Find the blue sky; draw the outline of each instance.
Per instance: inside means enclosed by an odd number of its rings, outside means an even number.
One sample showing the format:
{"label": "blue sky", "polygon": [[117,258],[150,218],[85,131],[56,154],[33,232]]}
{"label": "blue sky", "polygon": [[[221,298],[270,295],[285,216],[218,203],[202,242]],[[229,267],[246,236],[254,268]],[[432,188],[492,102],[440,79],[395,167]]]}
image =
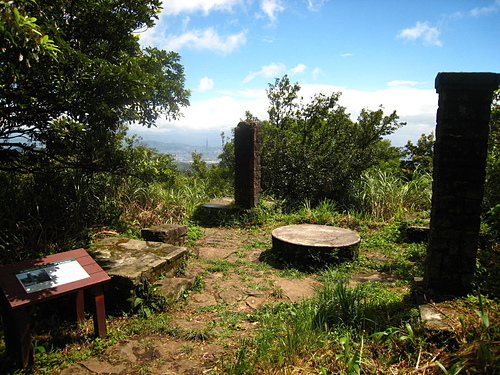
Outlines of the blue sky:
{"label": "blue sky", "polygon": [[138,32],[142,46],[153,46],[178,52],[185,69],[186,87],[192,91],[191,106],[182,110],[184,117],[176,121],[158,120],[157,127],[150,131],[157,137],[171,135],[170,141],[175,142],[180,130],[192,134],[210,131],[217,134],[236,126],[247,110],[263,120],[267,119],[268,104],[266,94],[267,85],[285,74],[302,87],[301,95],[307,98],[316,93],[342,92],[341,101],[355,120],[362,108],[376,110],[381,104],[388,113],[396,110],[407,125],[390,137],[394,145],[403,146],[409,138],[415,142],[421,134],[434,131],[437,100],[434,85],[435,74],[445,71],[500,72],[500,0],[274,0],[165,0],[156,27]]}

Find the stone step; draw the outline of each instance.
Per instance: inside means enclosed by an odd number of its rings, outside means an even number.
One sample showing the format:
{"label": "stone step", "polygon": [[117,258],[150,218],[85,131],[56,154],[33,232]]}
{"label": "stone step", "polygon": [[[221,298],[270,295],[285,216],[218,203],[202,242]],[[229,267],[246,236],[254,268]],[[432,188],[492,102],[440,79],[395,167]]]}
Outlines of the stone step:
{"label": "stone step", "polygon": [[419,243],[428,241],[428,239],[430,228],[427,226],[418,226],[414,225],[403,229],[402,231],[404,235],[405,239],[408,243]]}
{"label": "stone step", "polygon": [[167,243],[173,245],[182,246],[187,242],[187,238],[188,228],[186,225],[170,224],[164,224],[141,229],[141,236],[144,240],[149,241],[162,242]]}

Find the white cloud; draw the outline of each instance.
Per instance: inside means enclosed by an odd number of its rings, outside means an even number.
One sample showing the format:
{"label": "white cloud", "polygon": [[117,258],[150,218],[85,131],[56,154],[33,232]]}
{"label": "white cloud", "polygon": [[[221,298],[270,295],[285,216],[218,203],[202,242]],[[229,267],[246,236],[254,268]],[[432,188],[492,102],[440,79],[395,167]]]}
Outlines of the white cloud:
{"label": "white cloud", "polygon": [[188,26],[191,20],[192,19],[188,16],[187,16],[183,19],[182,24],[182,30],[185,31],[188,29]]}
{"label": "white cloud", "polygon": [[269,65],[263,66],[261,70],[257,72],[252,72],[250,73],[244,78],[243,83],[247,83],[260,76],[267,78],[274,78],[278,76],[283,74],[286,70],[286,66],[282,63],[272,63]]}
{"label": "white cloud", "polygon": [[[177,51],[185,47],[189,48],[211,50],[218,51],[224,53],[229,53],[246,43],[246,31],[226,36],[221,36],[212,27],[204,30],[193,30],[177,36],[171,35],[163,38],[163,44],[160,48]],[[159,41],[159,38],[155,40]]]}
{"label": "white cloud", "polygon": [[[422,133],[429,134],[434,131],[438,97],[434,89],[400,88],[395,87],[371,92],[367,91],[354,90],[328,85],[315,85],[307,84],[301,86],[300,95],[307,99],[317,93],[329,94],[340,91],[342,93],[339,103],[346,108],[352,119],[356,120],[361,109],[378,110],[381,104],[384,108],[384,113],[389,114],[396,110],[401,122],[407,122],[407,125],[398,130],[389,138],[394,146],[404,146],[409,139],[416,142]],[[263,87],[262,89],[248,89],[236,93],[232,92],[221,93],[218,97],[213,97],[207,100],[196,100],[196,93],[191,100],[191,106],[182,110],[185,116],[175,121],[168,121],[164,118],[158,121],[154,131],[165,132],[171,129],[185,129],[190,131],[203,130],[227,130],[236,126],[247,110],[262,120],[267,120],[268,101],[266,91]],[[130,130],[141,129],[136,125],[132,125]]]}
{"label": "white cloud", "polygon": [[214,83],[213,79],[207,77],[203,77],[205,78],[200,79],[199,85],[196,91],[201,92],[209,91],[209,90],[213,89],[214,85]]}
{"label": "white cloud", "polygon": [[[250,90],[237,93],[228,93],[202,101],[191,100],[191,106],[183,110],[184,116],[178,120],[172,121],[162,118],[157,121],[155,131],[166,131],[173,128],[178,129],[193,130],[227,130],[236,126],[241,118],[244,118],[246,111],[250,111],[255,116],[261,119],[266,119],[268,103],[265,90]],[[133,125],[130,130],[141,129],[141,126]]]}
{"label": "white cloud", "polygon": [[408,88],[420,85],[427,84],[427,82],[419,82],[404,80],[393,80],[395,81],[388,82],[387,85],[391,88],[397,88],[395,89],[404,88]]}
{"label": "white cloud", "polygon": [[398,38],[404,38],[402,39],[412,40],[423,39],[424,43],[428,45],[442,46],[442,43],[439,39],[440,34],[440,30],[436,27],[431,27],[428,22],[417,22],[415,26],[411,28],[404,29],[398,34]]}
{"label": "white cloud", "polygon": [[289,70],[289,73],[293,75],[294,74],[298,74],[306,72],[307,66],[303,64],[298,64],[297,66]]}
{"label": "white cloud", "polygon": [[308,9],[313,12],[315,12],[320,11],[322,7],[325,3],[329,1],[330,0],[309,0],[307,1],[308,5]]}
{"label": "white cloud", "polygon": [[322,71],[321,70],[319,67],[317,67],[311,72],[313,73],[311,73],[314,80],[316,80],[318,78]]}
{"label": "white cloud", "polygon": [[243,1],[239,0],[165,0],[163,3],[163,13],[170,15],[177,15],[184,12],[194,12],[201,11],[206,14],[207,14],[214,10],[231,11],[235,5],[239,4]]}
{"label": "white cloud", "polygon": [[342,57],[350,57],[354,55],[351,53],[345,53],[340,55]]}
{"label": "white cloud", "polygon": [[489,14],[498,12],[500,9],[500,0],[496,0],[495,2],[488,6],[475,8],[471,10],[470,14],[475,17],[477,17]]}
{"label": "white cloud", "polygon": [[261,7],[261,9],[266,16],[270,19],[270,21],[274,23],[277,19],[277,14],[283,12],[285,9],[283,5],[282,4],[281,0],[262,0]]}

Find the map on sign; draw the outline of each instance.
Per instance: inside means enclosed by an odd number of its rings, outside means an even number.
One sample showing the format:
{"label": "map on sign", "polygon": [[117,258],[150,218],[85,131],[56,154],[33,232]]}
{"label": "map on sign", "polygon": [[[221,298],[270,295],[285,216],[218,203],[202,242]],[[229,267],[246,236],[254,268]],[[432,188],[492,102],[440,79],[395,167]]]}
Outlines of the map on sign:
{"label": "map on sign", "polygon": [[74,258],[33,267],[16,272],[16,277],[21,283],[27,293],[31,293],[91,277],[78,262],[78,261]]}

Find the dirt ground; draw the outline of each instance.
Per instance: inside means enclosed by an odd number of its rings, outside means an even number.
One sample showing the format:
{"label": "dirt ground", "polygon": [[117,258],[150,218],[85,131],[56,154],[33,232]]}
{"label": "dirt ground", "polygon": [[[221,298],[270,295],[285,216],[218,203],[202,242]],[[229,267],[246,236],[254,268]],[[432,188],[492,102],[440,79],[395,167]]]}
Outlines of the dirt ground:
{"label": "dirt ground", "polygon": [[[142,335],[131,337],[126,341],[107,348],[101,356],[88,358],[61,371],[59,375],[117,374],[115,375],[146,374],[180,375],[216,373],[221,370],[224,363],[230,361],[234,356],[243,339],[252,335],[258,328],[258,323],[252,322],[251,315],[265,304],[283,301],[299,301],[313,295],[320,284],[315,274],[299,278],[291,277],[285,273],[261,263],[260,258],[271,240],[270,231],[264,231],[260,234],[243,230],[218,228],[205,228],[203,237],[197,240],[192,250],[193,254],[182,277],[163,281],[167,289],[175,285],[187,285],[198,274],[203,276],[204,283],[202,292],[191,292],[185,302],[177,305],[170,313],[172,317],[170,324],[174,335]],[[383,275],[367,274],[359,276],[357,282],[370,281],[382,281]]]}

